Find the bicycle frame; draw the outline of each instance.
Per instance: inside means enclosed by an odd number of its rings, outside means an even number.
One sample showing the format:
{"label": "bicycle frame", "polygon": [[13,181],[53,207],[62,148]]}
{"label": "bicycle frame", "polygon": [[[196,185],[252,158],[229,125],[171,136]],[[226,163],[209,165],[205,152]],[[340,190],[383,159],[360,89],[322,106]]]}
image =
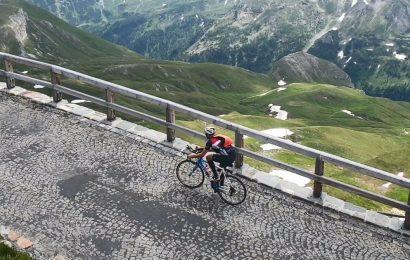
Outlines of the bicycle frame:
{"label": "bicycle frame", "polygon": [[207,170],[206,167],[207,162],[202,158],[198,158],[198,161],[197,159],[194,167],[190,174],[191,175],[199,168],[204,172],[207,177],[209,177],[207,173],[206,175]]}
{"label": "bicycle frame", "polygon": [[[204,173],[205,175],[208,179],[212,176],[208,174],[207,173],[207,169],[206,164],[207,166],[207,161],[203,158],[202,157],[197,160],[193,169],[190,174],[190,177],[199,167]],[[219,170],[220,168],[220,173],[221,177],[223,175],[225,176],[227,172],[232,172],[221,167],[216,166]]]}

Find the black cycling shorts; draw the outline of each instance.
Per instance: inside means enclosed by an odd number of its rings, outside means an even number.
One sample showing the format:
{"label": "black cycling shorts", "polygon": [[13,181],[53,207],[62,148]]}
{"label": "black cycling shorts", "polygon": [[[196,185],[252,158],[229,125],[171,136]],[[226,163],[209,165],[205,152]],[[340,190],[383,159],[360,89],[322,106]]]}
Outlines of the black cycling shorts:
{"label": "black cycling shorts", "polygon": [[220,163],[220,167],[225,168],[223,167],[232,166],[236,158],[236,151],[234,148],[226,149],[227,155],[219,154],[214,154],[213,157],[213,161],[216,162]]}

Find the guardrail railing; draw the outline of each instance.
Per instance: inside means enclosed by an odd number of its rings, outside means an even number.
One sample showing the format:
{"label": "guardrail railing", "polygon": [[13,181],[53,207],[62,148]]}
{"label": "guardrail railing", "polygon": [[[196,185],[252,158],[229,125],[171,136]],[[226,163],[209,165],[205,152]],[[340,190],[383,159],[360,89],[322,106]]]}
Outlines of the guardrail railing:
{"label": "guardrail railing", "polygon": [[[175,119],[175,113],[178,112],[235,132],[235,146],[238,152],[235,164],[236,169],[243,165],[243,155],[260,161],[295,173],[308,178],[314,180],[313,195],[316,199],[322,196],[322,185],[326,184],[348,192],[351,192],[364,197],[405,211],[404,229],[410,229],[410,191],[407,204],[324,176],[324,162],[329,163],[382,180],[401,186],[410,190],[410,180],[376,168],[365,165],[334,155],[285,140],[205,113],[174,102],[157,97],[132,89],[58,66],[34,60],[0,52],[0,57],[3,61],[5,70],[0,70],[0,76],[6,77],[7,88],[12,89],[15,85],[15,80],[20,80],[28,83],[42,85],[52,89],[54,102],[62,101],[62,93],[89,101],[107,108],[107,120],[111,121],[115,119],[115,110],[128,115],[166,127],[167,140],[172,143],[175,138],[175,131],[179,131],[194,137],[204,138],[204,134],[176,124]],[[316,159],[315,169],[314,173],[264,156],[244,148],[244,135],[257,139],[265,143],[270,143],[285,149]],[[114,98],[117,93],[125,96],[144,101],[166,108],[166,119],[164,120],[115,103]],[[105,100],[65,87],[61,85],[61,76],[87,83],[106,92]],[[13,72],[13,64],[18,64],[50,72],[51,76],[51,82],[46,81]]]}

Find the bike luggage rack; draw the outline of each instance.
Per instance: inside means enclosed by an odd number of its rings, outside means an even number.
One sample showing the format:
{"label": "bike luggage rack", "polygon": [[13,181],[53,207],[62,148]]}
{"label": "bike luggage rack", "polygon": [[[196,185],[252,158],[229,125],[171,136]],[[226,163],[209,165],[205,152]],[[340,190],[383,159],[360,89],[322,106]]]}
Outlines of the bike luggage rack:
{"label": "bike luggage rack", "polygon": [[[62,100],[62,93],[89,101],[93,103],[107,108],[107,121],[115,120],[115,111],[121,112],[137,118],[166,127],[167,141],[172,143],[175,139],[175,130],[197,138],[204,138],[203,134],[185,127],[177,125],[175,121],[175,113],[178,112],[234,132],[235,136],[235,144],[238,154],[235,164],[236,169],[243,165],[243,155],[274,166],[300,175],[314,181],[313,196],[319,199],[322,195],[322,185],[326,184],[344,191],[354,193],[361,196],[405,211],[404,229],[410,230],[410,178],[400,177],[388,172],[321,151],[298,144],[237,124],[228,121],[168,100],[151,95],[113,83],[55,65],[1,52],[0,57],[3,61],[5,70],[0,70],[0,76],[6,77],[7,88],[12,89],[15,85],[15,80],[20,80],[32,84],[42,85],[53,90],[53,101],[57,103]],[[330,178],[323,175],[325,162],[401,186],[409,190],[408,200],[407,204]],[[267,157],[244,148],[244,135],[257,139],[265,143],[271,143],[284,149],[316,159],[314,173]],[[151,103],[166,108],[166,120],[161,119],[126,107],[115,103],[116,94]],[[106,100],[102,99],[62,86],[61,81],[62,76],[89,84],[106,92]],[[51,82],[31,77],[13,72],[13,63],[50,72]]]}

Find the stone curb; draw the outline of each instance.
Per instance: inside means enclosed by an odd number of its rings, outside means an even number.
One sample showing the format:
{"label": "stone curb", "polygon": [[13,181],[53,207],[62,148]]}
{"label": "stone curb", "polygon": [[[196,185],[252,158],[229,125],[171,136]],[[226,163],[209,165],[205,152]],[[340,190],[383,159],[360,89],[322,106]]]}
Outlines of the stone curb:
{"label": "stone curb", "polygon": [[[22,233],[13,229],[10,227],[2,225],[0,225],[0,234],[3,238],[5,240],[0,240],[0,243],[4,243],[3,244],[20,252],[23,252],[29,254],[34,259],[34,255],[32,250],[36,249],[36,245],[38,241],[32,240],[25,236],[21,235]],[[48,259],[55,260],[64,260],[68,259],[68,258],[60,254],[58,254],[53,257]]]}
{"label": "stone curb", "polygon": [[33,247],[34,243],[28,238],[20,234],[23,234],[11,228],[6,226],[0,225],[0,235],[2,236],[4,240],[0,240],[0,243],[2,243],[9,247],[21,252],[24,252],[30,254],[30,253],[26,251]]}
{"label": "stone curb", "polygon": [[[186,147],[189,143],[177,137],[173,143],[167,142],[165,134],[128,121],[117,118],[113,122],[106,121],[106,114],[75,104],[70,103],[66,100],[62,100],[57,104],[53,102],[51,97],[34,91],[29,91],[17,86],[11,90],[8,90],[5,83],[0,82],[0,91],[32,100],[37,103],[46,105],[83,117],[84,121],[88,120],[107,130],[124,135],[130,138],[150,144],[166,152],[182,156]],[[324,192],[321,198],[313,198],[313,190],[309,187],[302,187],[251,167],[245,164],[237,173],[247,179],[258,183],[268,187],[273,188],[297,198],[360,219],[372,224],[395,231],[403,235],[410,236],[410,231],[402,229],[404,218],[392,217],[373,211],[364,208],[331,196]]]}

